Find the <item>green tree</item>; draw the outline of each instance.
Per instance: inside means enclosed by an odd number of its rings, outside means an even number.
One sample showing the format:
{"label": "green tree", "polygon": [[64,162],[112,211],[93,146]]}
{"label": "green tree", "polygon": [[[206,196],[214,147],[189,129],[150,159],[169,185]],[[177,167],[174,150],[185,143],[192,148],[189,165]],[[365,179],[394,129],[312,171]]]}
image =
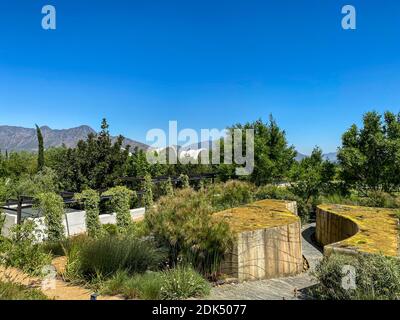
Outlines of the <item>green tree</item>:
{"label": "green tree", "polygon": [[111,197],[110,201],[113,209],[116,214],[116,218],[117,224],[116,222],[118,232],[122,234],[127,232],[132,224],[132,218],[130,212],[130,201],[132,197],[136,197],[135,192],[125,187],[121,186],[117,186],[110,189],[103,193],[103,196],[107,196]]}
{"label": "green tree", "polygon": [[[10,179],[6,178],[0,178],[0,205],[4,203],[7,199],[11,198],[12,194],[11,183]],[[1,212],[1,208],[0,210]]]}
{"label": "green tree", "polygon": [[18,152],[12,152],[7,155],[3,159],[1,166],[1,176],[13,179],[17,179],[25,175],[34,175],[37,171],[37,156],[33,153],[25,151]]}
{"label": "green tree", "polygon": [[44,151],[44,147],[43,136],[40,128],[37,124],[36,127],[36,128],[38,143],[38,166],[37,164],[38,171],[44,170],[43,169],[45,165]]}
{"label": "green tree", "polygon": [[150,175],[146,175],[144,180],[143,189],[143,193],[142,200],[143,204],[146,208],[150,208],[153,204],[153,193],[152,189],[153,185],[151,176]]}
{"label": "green tree", "polygon": [[[293,146],[288,146],[288,144],[285,131],[281,130],[274,119],[271,114],[268,123],[264,123],[261,119],[252,123],[238,124],[228,128],[232,134],[234,129],[243,129],[243,149],[246,150],[246,138],[245,129],[254,129],[254,164],[255,166],[253,172],[250,176],[251,181],[258,185],[269,183],[282,180],[286,178],[293,163],[296,153]],[[232,173],[231,166],[225,166],[225,173]]]}
{"label": "green tree", "polygon": [[75,200],[84,204],[86,215],[86,227],[89,237],[96,238],[102,235],[102,228],[99,216],[99,209],[100,197],[97,191],[91,189],[87,189],[79,193],[74,196]]}
{"label": "green tree", "polygon": [[0,151],[0,178],[5,177],[6,175],[6,170],[5,163],[6,165],[5,157],[3,155],[1,149]]}
{"label": "green tree", "polygon": [[52,168],[52,169],[56,170],[58,169],[60,164],[64,164],[66,155],[68,151],[68,148],[67,148],[64,143],[62,146],[58,147],[51,147],[46,149],[44,153],[46,167]]}
{"label": "green tree", "polygon": [[290,173],[290,177],[292,182],[291,189],[292,192],[307,202],[313,197],[316,197],[329,188],[329,186],[333,179],[335,174],[335,165],[332,163],[323,159],[322,149],[316,147],[312,152],[311,156],[303,159],[298,163],[294,164]]}
{"label": "green tree", "polygon": [[54,192],[56,193],[60,191],[59,184],[59,179],[54,170],[44,167],[44,169],[32,176],[26,174],[22,176],[17,179],[10,181],[8,189],[11,196],[17,197],[23,195],[35,197],[35,195],[41,193]]}
{"label": "green tree", "polygon": [[79,192],[87,188],[98,190],[105,189],[115,186],[120,182],[120,178],[126,175],[128,165],[129,153],[129,146],[125,147],[123,145],[124,138],[120,136],[116,138],[114,144],[109,133],[107,121],[103,119],[100,134],[90,133],[86,141],[79,141],[76,148],[63,150],[59,153],[62,157],[59,163],[54,166],[57,171],[63,184],[63,188],[67,190]]}
{"label": "green tree", "polygon": [[350,188],[353,187],[365,194],[369,191],[377,191],[392,192],[396,190],[400,187],[400,114],[396,115],[391,112],[385,112],[383,122],[381,115],[376,112],[367,112],[363,117],[363,127],[359,128],[354,124],[342,135],[342,145],[338,153],[338,159],[341,166],[341,177]]}
{"label": "green tree", "polygon": [[61,196],[55,193],[51,192],[44,192],[36,195],[37,202],[36,207],[43,214],[45,219],[44,219],[47,230],[47,239],[51,241],[58,241],[64,239],[65,235],[65,229],[63,224],[64,210],[64,205],[63,200]]}

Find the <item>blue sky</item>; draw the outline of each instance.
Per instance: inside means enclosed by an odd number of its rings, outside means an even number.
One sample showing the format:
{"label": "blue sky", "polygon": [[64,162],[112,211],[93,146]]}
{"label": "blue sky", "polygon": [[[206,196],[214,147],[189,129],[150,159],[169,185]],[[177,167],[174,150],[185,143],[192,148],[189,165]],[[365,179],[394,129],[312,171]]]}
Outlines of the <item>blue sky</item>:
{"label": "blue sky", "polygon": [[[223,128],[230,124],[267,118],[271,112],[282,128],[286,130],[289,142],[301,152],[309,153],[316,144],[326,152],[336,151],[341,135],[352,123],[360,123],[362,114],[369,109],[400,111],[400,1],[273,0],[190,0],[131,1],[73,0],[5,0],[0,2],[0,124],[32,126],[36,123],[54,128],[64,128],[87,124],[97,129],[102,117],[108,118],[113,135],[119,133],[140,141],[145,141],[146,132],[153,128],[167,128],[169,120],[177,120],[180,128]],[[350,3],[357,8],[357,31],[346,31],[341,28],[341,7]],[[57,8],[57,30],[46,31],[41,28],[41,7],[50,3]]]}

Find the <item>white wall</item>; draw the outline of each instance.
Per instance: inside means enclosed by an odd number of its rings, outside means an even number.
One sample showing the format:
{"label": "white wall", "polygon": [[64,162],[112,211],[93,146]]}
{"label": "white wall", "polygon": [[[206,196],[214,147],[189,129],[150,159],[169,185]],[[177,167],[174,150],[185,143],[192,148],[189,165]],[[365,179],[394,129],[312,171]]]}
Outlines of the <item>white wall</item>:
{"label": "white wall", "polygon": [[2,214],[5,216],[5,219],[3,227],[1,231],[1,233],[3,236],[8,237],[10,236],[10,232],[9,231],[13,226],[17,224],[17,217],[18,216],[6,213],[4,213]]}
{"label": "white wall", "polygon": [[[75,211],[66,213],[63,222],[65,229],[66,235],[69,236],[75,235],[86,232],[85,216],[86,212],[84,211]],[[13,226],[17,224],[17,218],[16,214],[3,213],[6,216],[5,223],[0,233],[7,238],[10,234],[10,230]],[[44,221],[44,216],[39,218],[28,218],[35,222],[37,226],[37,231],[41,233],[42,236],[37,240],[43,240],[43,236],[46,229]],[[112,214],[106,214],[100,215],[100,222],[103,224],[116,224],[116,214],[114,213]],[[144,217],[145,212],[145,208],[139,208],[135,209],[130,209],[132,219],[134,220],[139,219]]]}

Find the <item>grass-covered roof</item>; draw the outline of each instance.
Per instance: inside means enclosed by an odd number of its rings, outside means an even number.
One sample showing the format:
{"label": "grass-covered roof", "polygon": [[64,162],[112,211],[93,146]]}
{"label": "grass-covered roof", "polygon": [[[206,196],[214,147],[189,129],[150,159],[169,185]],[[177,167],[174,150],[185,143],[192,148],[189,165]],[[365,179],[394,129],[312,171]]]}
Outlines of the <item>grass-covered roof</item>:
{"label": "grass-covered roof", "polygon": [[214,214],[217,219],[224,219],[229,225],[232,231],[236,233],[280,226],[299,221],[299,217],[294,214],[287,209],[286,201],[268,199],[259,201],[243,206],[222,211]]}
{"label": "grass-covered roof", "polygon": [[399,253],[399,233],[398,218],[395,210],[390,209],[343,205],[331,205],[323,205],[317,206],[322,210],[344,217],[356,223],[359,229],[359,232],[353,236],[338,243],[335,245],[342,247],[354,247],[362,252],[373,253],[380,253],[391,256],[397,256]]}

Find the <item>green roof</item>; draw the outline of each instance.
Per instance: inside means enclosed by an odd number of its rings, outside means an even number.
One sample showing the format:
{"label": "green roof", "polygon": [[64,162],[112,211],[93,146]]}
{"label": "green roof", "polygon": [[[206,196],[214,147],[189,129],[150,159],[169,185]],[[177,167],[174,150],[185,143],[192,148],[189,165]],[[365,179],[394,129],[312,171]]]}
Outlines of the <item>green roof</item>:
{"label": "green roof", "polygon": [[225,210],[214,214],[215,218],[222,219],[227,222],[234,233],[238,233],[242,232],[275,227],[289,224],[300,220],[299,217],[288,210],[286,201],[268,199],[259,201],[240,207]]}
{"label": "green roof", "polygon": [[358,227],[359,231],[354,235],[333,245],[340,247],[352,247],[357,249],[362,252],[373,253],[381,253],[390,256],[399,256],[399,222],[395,210],[391,209],[343,205],[331,205],[321,205],[317,207],[324,211],[341,216],[354,222]]}

